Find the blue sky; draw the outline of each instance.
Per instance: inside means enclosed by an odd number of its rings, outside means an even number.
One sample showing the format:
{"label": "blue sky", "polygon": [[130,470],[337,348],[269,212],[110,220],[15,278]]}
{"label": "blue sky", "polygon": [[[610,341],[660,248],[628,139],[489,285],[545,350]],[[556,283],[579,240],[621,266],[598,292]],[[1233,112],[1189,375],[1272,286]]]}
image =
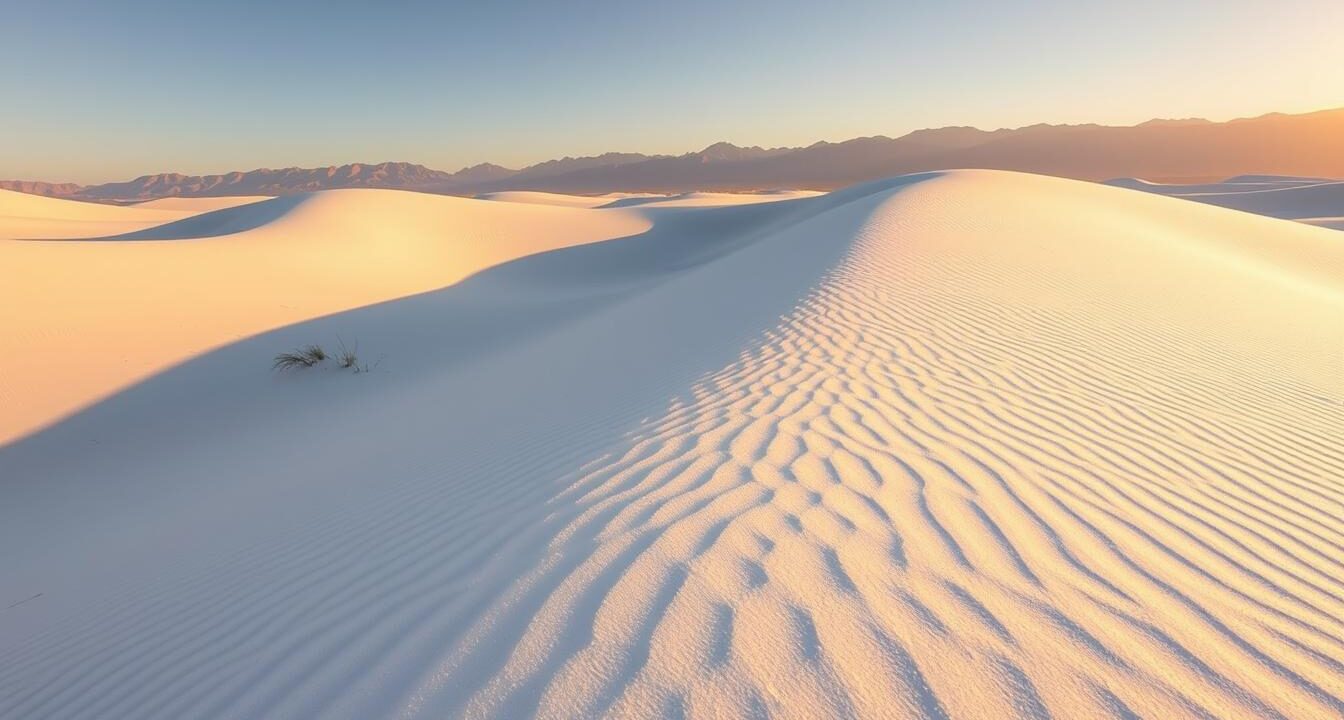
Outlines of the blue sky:
{"label": "blue sky", "polygon": [[930,2],[702,2],[421,2],[414,0],[223,2],[0,0],[0,99],[0,178],[101,181],[160,171],[215,172],[249,168],[405,160],[450,170],[486,160],[514,166],[554,157],[607,151],[684,152],[724,139],[738,144],[793,145],[946,125],[1015,126],[1037,122],[1133,123],[1153,117],[1230,117],[1344,106],[1344,3],[1337,0],[1192,0],[1111,2],[1042,0],[1013,5],[985,0]]}

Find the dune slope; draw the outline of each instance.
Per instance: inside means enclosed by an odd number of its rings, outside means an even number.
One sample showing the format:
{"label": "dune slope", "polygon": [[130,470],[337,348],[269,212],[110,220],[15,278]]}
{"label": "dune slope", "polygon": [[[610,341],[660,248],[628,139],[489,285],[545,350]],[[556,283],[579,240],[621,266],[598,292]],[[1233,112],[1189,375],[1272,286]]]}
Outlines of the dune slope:
{"label": "dune slope", "polygon": [[[490,265],[553,248],[640,233],[649,228],[648,220],[631,215],[582,213],[566,208],[498,204],[393,190],[335,190],[219,207],[210,199],[185,199],[171,205],[179,210],[115,207],[23,195],[25,211],[41,220],[13,229],[0,217],[0,266],[24,270],[0,286],[0,306],[24,309],[5,318],[4,330],[19,346],[7,354],[0,395],[12,409],[0,415],[0,442],[17,438],[134,382],[219,345],[294,322],[443,287]],[[9,237],[84,237],[87,241],[5,241]],[[153,223],[127,224],[143,215],[154,217]],[[80,234],[66,236],[77,221]],[[35,235],[38,224],[49,232]]]}
{"label": "dune slope", "polygon": [[135,207],[141,208],[183,210],[201,212],[224,209],[271,199],[271,196],[248,196],[194,197],[167,197],[135,203]]}
{"label": "dune slope", "polygon": [[114,234],[144,229],[189,216],[200,210],[178,206],[120,206],[47,197],[0,189],[0,242],[18,238],[33,238],[54,237],[75,238]]}
{"label": "dune slope", "polygon": [[1296,220],[1303,223],[1336,229],[1344,229],[1344,182],[1322,179],[1266,176],[1238,176],[1221,183],[1197,185],[1164,184],[1132,179],[1111,180],[1108,184],[1186,199],[1272,217]]}
{"label": "dune slope", "polygon": [[[1344,713],[1344,383],[1344,245],[1328,230],[1096,185],[1013,173],[962,171],[886,180],[814,198],[732,208],[663,210],[644,235],[534,255],[493,267],[445,290],[313,320],[225,347],[134,387],[46,431],[0,449],[0,567],[7,581],[0,616],[0,715],[20,717],[1023,717],[1333,717]],[[387,359],[375,372],[267,375],[269,352],[342,332]]]}

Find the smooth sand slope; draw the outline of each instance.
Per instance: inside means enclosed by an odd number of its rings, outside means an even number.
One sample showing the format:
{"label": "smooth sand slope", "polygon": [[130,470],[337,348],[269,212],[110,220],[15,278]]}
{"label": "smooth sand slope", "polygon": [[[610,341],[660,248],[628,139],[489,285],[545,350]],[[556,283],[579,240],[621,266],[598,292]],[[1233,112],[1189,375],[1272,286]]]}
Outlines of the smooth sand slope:
{"label": "smooth sand slope", "polygon": [[692,192],[667,195],[628,195],[613,198],[601,207],[608,208],[631,207],[637,206],[662,208],[677,207],[714,207],[718,206],[752,204],[812,197],[824,194],[818,191],[804,190],[778,190],[768,192],[752,193]]}
{"label": "smooth sand slope", "polygon": [[[582,228],[560,249],[495,264],[445,289],[303,322],[228,345],[154,377],[0,452],[0,718],[479,717],[1325,718],[1344,715],[1344,242],[1330,230],[1099,185],[1003,172],[960,171],[897,178],[808,199],[720,208],[590,209],[460,200],[436,218],[547,211],[538,229]],[[50,244],[61,248],[218,246],[209,263],[173,266],[203,282],[218,273],[246,283],[252,265],[225,262],[255,244],[311,245],[303,260],[380,249],[409,200],[396,193],[344,191],[310,197],[249,232],[201,241]],[[324,368],[278,376],[268,369],[274,352],[341,336],[381,363],[367,374]],[[428,242],[367,269],[382,290],[431,282]],[[42,305],[52,322],[80,309]],[[166,233],[205,229],[197,217]]]}
{"label": "smooth sand slope", "polygon": [[1319,178],[1303,178],[1254,175],[1233,177],[1221,183],[1197,185],[1164,184],[1129,178],[1111,180],[1108,184],[1191,200],[1273,217],[1295,220],[1309,224],[1344,230],[1344,182]]}
{"label": "smooth sand slope", "polygon": [[755,193],[728,193],[696,192],[668,194],[612,193],[589,196],[583,196],[531,191],[506,191],[478,194],[477,199],[536,204],[605,209],[637,206],[663,208],[670,207],[715,207],[758,203],[814,197],[823,193],[796,189]]}
{"label": "smooth sand slope", "polygon": [[59,199],[4,190],[0,190],[0,242],[18,238],[38,238],[47,237],[74,238],[100,236],[140,230],[187,217],[200,211],[180,207],[146,206],[120,206]]}
{"label": "smooth sand slope", "polygon": [[[7,410],[0,414],[0,443],[22,436],[116,390],[206,350],[269,329],[334,312],[443,287],[485,267],[523,255],[642,232],[650,223],[636,216],[581,214],[569,209],[534,206],[510,207],[449,197],[388,190],[341,190],[252,202],[239,207],[216,198],[157,201],[134,207],[116,207],[8,193],[0,201],[22,200],[35,221],[0,218],[0,237],[49,237],[78,230],[80,236],[112,235],[132,227],[140,232],[84,242],[37,242],[0,240],[0,266],[20,271],[0,287],[0,306],[17,310],[5,318],[3,329],[15,346],[7,352],[0,393]],[[141,215],[155,216],[153,223],[143,223]]]}
{"label": "smooth sand slope", "polygon": [[133,207],[155,209],[182,210],[197,213],[240,206],[271,199],[271,196],[229,196],[225,197],[170,197],[136,203]]}
{"label": "smooth sand slope", "polygon": [[475,199],[519,203],[549,205],[569,207],[596,208],[609,203],[618,198],[607,195],[584,196],[532,191],[501,191],[478,194]]}

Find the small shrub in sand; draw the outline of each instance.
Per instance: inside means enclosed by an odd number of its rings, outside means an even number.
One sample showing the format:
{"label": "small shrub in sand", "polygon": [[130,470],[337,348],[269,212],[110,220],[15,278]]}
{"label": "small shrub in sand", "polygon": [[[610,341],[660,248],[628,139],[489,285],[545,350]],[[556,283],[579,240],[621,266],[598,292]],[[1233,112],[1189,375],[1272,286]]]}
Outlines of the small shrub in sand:
{"label": "small shrub in sand", "polygon": [[312,367],[326,360],[327,356],[323,348],[317,345],[309,345],[294,352],[288,352],[277,355],[274,360],[273,369],[280,371]]}
{"label": "small shrub in sand", "polygon": [[338,343],[340,346],[340,351],[337,357],[337,362],[340,368],[345,369],[353,368],[357,372],[361,371],[358,361],[357,353],[358,349],[358,341],[355,342],[353,348],[347,348],[338,336]]}
{"label": "small shrub in sand", "polygon": [[[283,353],[275,356],[273,370],[280,371],[309,368],[319,365],[329,358],[325,350],[319,345],[309,345],[295,351]],[[346,347],[344,343],[338,336],[339,352],[333,357],[339,369],[350,370],[357,374],[370,372],[371,368],[367,363],[360,364],[357,353],[358,343],[354,343],[352,347]],[[374,363],[375,369],[378,363]]]}

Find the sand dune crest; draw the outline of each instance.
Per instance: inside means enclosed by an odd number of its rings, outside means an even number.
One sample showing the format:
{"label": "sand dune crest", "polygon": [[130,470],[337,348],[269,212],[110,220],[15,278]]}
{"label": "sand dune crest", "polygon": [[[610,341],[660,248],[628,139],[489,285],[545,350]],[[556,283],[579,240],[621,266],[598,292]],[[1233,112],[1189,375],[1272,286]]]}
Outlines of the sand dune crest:
{"label": "sand dune crest", "polygon": [[[509,244],[468,266],[482,271],[444,290],[307,321],[221,348],[0,451],[7,502],[0,503],[0,562],[10,578],[0,619],[0,714],[21,717],[912,717],[927,718],[1334,717],[1344,712],[1344,325],[1344,244],[1329,230],[1098,185],[1004,172],[956,171],[882,181],[819,197],[726,208],[670,208],[653,214],[461,200],[444,214],[397,220],[422,200],[360,191],[321,194],[255,230],[210,240],[52,245],[76,248],[216,248],[215,263],[255,242],[370,252],[364,240],[381,223],[415,222],[427,239],[456,224],[552,231],[551,252]],[[269,351],[346,332],[388,358],[381,373],[268,376]],[[404,289],[435,246],[421,238],[378,282]]]}

